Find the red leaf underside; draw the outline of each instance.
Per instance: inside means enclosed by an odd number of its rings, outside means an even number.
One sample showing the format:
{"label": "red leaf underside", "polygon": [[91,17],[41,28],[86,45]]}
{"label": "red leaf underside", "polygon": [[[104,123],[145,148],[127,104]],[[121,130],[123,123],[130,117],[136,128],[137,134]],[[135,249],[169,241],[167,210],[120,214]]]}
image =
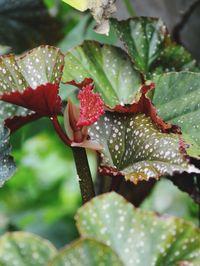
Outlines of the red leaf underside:
{"label": "red leaf underside", "polygon": [[167,131],[178,133],[180,133],[178,127],[176,127],[168,123],[166,123],[157,115],[157,111],[156,109],[149,98],[147,98],[146,93],[151,90],[155,88],[155,86],[152,82],[150,85],[143,85],[143,87],[141,89],[141,96],[138,102],[134,103],[131,105],[127,105],[123,106],[119,105],[115,106],[114,110],[115,112],[124,113],[143,113],[147,116],[151,118],[152,122],[156,124],[163,132],[169,132]]}
{"label": "red leaf underside", "polygon": [[34,114],[25,116],[26,117],[20,116],[14,116],[13,118],[9,118],[5,120],[5,123],[6,127],[10,129],[11,133],[22,127],[24,125],[30,122],[32,122],[39,119],[40,117],[41,119],[41,116],[35,113]]}
{"label": "red leaf underside", "polygon": [[52,116],[57,115],[60,113],[62,105],[61,99],[58,94],[59,88],[59,84],[55,84],[47,83],[48,84],[38,86],[35,90],[29,87],[25,89],[25,90],[21,92],[17,91],[5,94],[2,95],[0,99],[6,102],[21,106],[30,110],[35,111],[38,115],[43,116]]}
{"label": "red leaf underside", "polygon": [[91,125],[97,121],[100,116],[104,113],[104,103],[99,94],[98,93],[94,93],[92,92],[93,88],[94,88],[92,84],[88,85],[86,85],[79,93],[78,97],[80,101],[80,115],[79,120],[77,124],[77,126],[81,127],[82,126],[87,126]]}
{"label": "red leaf underside", "polygon": [[74,80],[67,82],[64,84],[68,84],[76,87],[80,89],[81,89],[86,86],[89,85],[91,85],[93,82],[94,81],[90,78],[86,78],[80,83],[78,83]]}

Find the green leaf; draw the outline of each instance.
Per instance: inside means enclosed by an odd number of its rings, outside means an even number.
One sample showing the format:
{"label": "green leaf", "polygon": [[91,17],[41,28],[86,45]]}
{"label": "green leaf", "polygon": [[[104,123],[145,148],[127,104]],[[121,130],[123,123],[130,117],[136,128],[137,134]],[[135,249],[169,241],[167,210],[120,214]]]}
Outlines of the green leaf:
{"label": "green leaf", "polygon": [[0,126],[0,187],[2,187],[5,182],[6,181],[14,174],[15,170],[15,164],[12,157],[10,155],[9,135],[9,130],[1,125]]}
{"label": "green leaf", "polygon": [[143,71],[147,76],[152,76],[148,73],[157,72],[180,71],[185,69],[190,70],[195,70],[196,66],[196,62],[192,58],[190,54],[182,47],[175,44],[171,39],[165,26],[161,20],[156,18],[136,17],[128,20],[122,21],[118,21],[115,19],[111,19],[110,21],[118,36],[124,44],[130,56],[131,56],[139,70]]}
{"label": "green leaf", "polygon": [[93,239],[83,239],[75,242],[69,246],[58,253],[48,265],[51,266],[78,266],[76,265],[83,266],[91,266],[108,265],[123,266],[123,265],[120,261],[118,256],[106,245]]}
{"label": "green leaf", "polygon": [[126,180],[130,180],[136,183],[141,180],[148,180],[151,178],[158,178],[163,175],[167,175],[171,176],[175,172],[181,173],[185,171],[190,173],[193,172],[200,172],[194,166],[189,164],[180,150],[180,136],[172,133],[163,133],[151,120],[151,119],[143,114],[123,114],[110,112],[106,112],[88,131],[92,141],[99,143],[104,148],[100,152],[102,158],[101,167],[101,171],[104,173],[113,173],[113,175],[125,175]]}
{"label": "green leaf", "polygon": [[0,265],[5,266],[21,265],[38,266],[43,266],[47,264],[47,263],[53,256],[57,252],[53,245],[47,241],[29,233],[21,232],[16,232],[14,233],[8,233],[0,238]]}
{"label": "green leaf", "polygon": [[107,45],[100,45],[99,43],[90,41],[85,41],[82,45],[75,48],[68,52],[65,57],[65,66],[62,81],[67,82],[74,80],[78,83],[82,82],[83,78],[91,78],[95,81],[96,91],[100,92],[103,99],[106,105],[112,107],[119,104],[128,104],[133,102],[139,90],[142,83],[141,77],[139,72],[135,69],[133,64],[128,55],[119,48],[113,46]]}
{"label": "green leaf", "polygon": [[[23,92],[28,88],[36,89],[40,85],[48,83],[59,83],[61,78],[62,72],[62,68],[64,63],[64,59],[62,54],[59,49],[49,46],[41,46],[34,49],[19,57],[14,55],[2,56],[0,58],[0,95],[3,99],[4,94],[14,94],[11,102],[18,104],[20,96],[18,94],[18,99],[14,92],[18,91]],[[35,114],[36,113],[25,108],[19,107],[16,105],[8,103],[0,102],[0,122],[2,122],[8,118],[12,118],[16,116],[26,118],[24,117],[28,116]],[[40,103],[38,98],[45,95],[38,94],[37,102]],[[33,97],[31,104],[33,105],[34,102]],[[31,99],[27,99],[27,103],[28,101]],[[26,101],[24,104],[27,105]]]}
{"label": "green leaf", "polygon": [[200,158],[200,136],[199,132],[200,126],[200,90],[199,86],[200,82],[200,74],[187,72],[180,73],[170,73],[154,77],[154,81],[156,84],[156,88],[154,93],[153,102],[157,109],[159,116],[163,118],[164,120],[174,124],[180,126],[182,131],[183,135],[191,144],[190,148],[188,151],[189,154],[194,157]]}
{"label": "green leaf", "polygon": [[169,217],[157,217],[154,213],[142,211],[133,207],[133,205],[125,201],[122,197],[115,193],[110,193],[95,198],[80,209],[76,217],[78,227],[80,234],[84,237],[91,237],[108,245],[119,256],[124,265],[128,266],[139,265],[137,266],[164,265],[172,266],[181,265],[183,261],[188,264],[182,264],[196,266],[200,265],[200,231],[191,224],[177,218]]}
{"label": "green leaf", "polygon": [[0,57],[0,94],[11,92],[16,91],[14,90],[22,91],[28,87],[35,88],[41,84],[52,83],[59,83],[62,73],[61,69],[63,65],[63,56],[58,48],[47,46],[40,46],[28,52],[20,57],[13,55],[4,56]]}
{"label": "green leaf", "polygon": [[44,1],[38,0],[33,1],[31,0],[21,0],[15,1],[1,0],[0,5],[1,14],[0,15],[0,44],[2,45],[11,47],[13,52],[20,53],[28,49],[34,48],[39,45],[47,43],[52,45],[58,42],[62,36],[61,29],[61,25],[55,19],[51,17],[48,11],[43,2]]}

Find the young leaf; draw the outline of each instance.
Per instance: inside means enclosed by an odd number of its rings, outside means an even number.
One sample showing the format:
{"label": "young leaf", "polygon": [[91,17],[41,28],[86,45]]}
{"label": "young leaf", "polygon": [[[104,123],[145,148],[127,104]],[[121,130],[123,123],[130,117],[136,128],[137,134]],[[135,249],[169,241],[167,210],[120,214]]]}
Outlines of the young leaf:
{"label": "young leaf", "polygon": [[200,136],[199,132],[200,126],[200,91],[199,87],[200,81],[200,74],[196,73],[184,72],[179,73],[170,73],[154,77],[154,81],[156,84],[156,89],[154,93],[153,102],[157,109],[159,116],[163,118],[164,120],[179,126],[182,130],[183,136],[191,145],[189,146],[188,153],[193,157],[200,158]]}
{"label": "young leaf", "polygon": [[4,235],[0,239],[0,265],[5,266],[18,265],[41,266],[47,265],[47,263],[53,256],[56,252],[55,247],[49,242],[36,236],[29,233],[21,232],[15,232],[13,233],[8,233]]}
{"label": "young leaf", "polygon": [[0,126],[0,187],[2,187],[6,180],[7,181],[14,173],[16,168],[15,169],[15,164],[12,157],[10,155],[9,135],[9,130],[1,125]]}
{"label": "young leaf", "polygon": [[129,113],[122,114],[114,112],[107,112],[89,129],[89,133],[91,140],[96,142],[103,147],[102,151],[100,152],[102,159],[100,171],[106,174],[119,175],[125,176],[125,179],[136,183],[141,180],[149,180],[150,178],[154,178],[158,179],[160,176],[167,175],[171,176],[175,173],[189,172],[187,173],[199,173],[200,171],[188,162],[184,153],[184,145],[181,144],[181,140],[179,135],[171,133],[163,133],[156,124],[152,122],[151,118],[141,113],[135,114],[127,114]]}
{"label": "young leaf", "polygon": [[167,265],[171,266],[178,265],[191,265],[196,266],[200,265],[200,231],[191,224],[177,218],[169,217],[157,217],[154,213],[141,211],[141,210],[133,208],[133,205],[125,201],[122,197],[115,193],[110,193],[95,198],[80,209],[76,217],[78,229],[82,237],[90,237],[108,245],[118,255],[124,266],[130,266],[134,265],[143,266]]}
{"label": "young leaf", "polygon": [[65,248],[56,255],[48,265],[49,266],[66,266],[64,265],[73,266],[93,266],[106,265],[123,266],[118,256],[106,245],[93,239],[82,239],[77,241]]}
{"label": "young leaf", "polygon": [[96,122],[100,116],[104,113],[104,103],[98,93],[93,93],[92,90],[94,89],[94,85],[90,84],[82,88],[78,95],[78,99],[80,100],[80,117],[78,123],[77,121],[77,125],[78,127],[83,126],[88,126]]}
{"label": "young leaf", "polygon": [[113,107],[119,104],[123,105],[131,103],[134,101],[142,83],[142,79],[140,73],[135,69],[134,65],[126,53],[119,48],[113,46],[107,45],[100,45],[99,43],[91,41],[85,41],[82,45],[75,48],[68,52],[65,57],[65,69],[64,67],[62,82],[69,82],[73,80],[77,83],[81,83],[84,78],[92,78],[94,81],[96,90],[100,93],[102,98],[107,106]]}
{"label": "young leaf", "polygon": [[130,56],[131,56],[139,70],[143,71],[147,76],[151,76],[150,73],[155,72],[160,72],[188,70],[196,70],[196,62],[192,58],[190,54],[182,47],[175,44],[171,39],[165,26],[161,20],[156,18],[136,17],[128,20],[122,21],[118,21],[115,19],[111,19],[110,22],[117,34],[124,44]]}
{"label": "young leaf", "polygon": [[[10,108],[14,110],[11,115],[4,114],[2,109],[2,114],[5,119],[14,117],[17,113],[24,118],[23,112],[28,115],[49,116],[57,114],[61,111],[61,100],[58,94],[59,85],[62,74],[64,59],[60,51],[56,48],[48,46],[41,46],[19,57],[12,55],[4,56],[0,57],[0,98],[1,100],[14,105],[14,107],[7,105],[3,105],[3,108]],[[26,108],[24,109],[20,108],[20,113],[15,105]]]}

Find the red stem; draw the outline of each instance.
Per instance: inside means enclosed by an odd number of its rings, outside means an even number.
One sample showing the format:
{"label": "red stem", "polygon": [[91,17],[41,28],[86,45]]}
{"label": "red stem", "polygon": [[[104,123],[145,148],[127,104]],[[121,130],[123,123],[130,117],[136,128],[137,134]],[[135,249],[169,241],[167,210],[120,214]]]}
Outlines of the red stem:
{"label": "red stem", "polygon": [[70,140],[64,132],[58,120],[57,116],[53,116],[55,117],[51,117],[50,119],[52,122],[54,128],[56,132],[60,138],[66,145],[71,146],[72,141]]}

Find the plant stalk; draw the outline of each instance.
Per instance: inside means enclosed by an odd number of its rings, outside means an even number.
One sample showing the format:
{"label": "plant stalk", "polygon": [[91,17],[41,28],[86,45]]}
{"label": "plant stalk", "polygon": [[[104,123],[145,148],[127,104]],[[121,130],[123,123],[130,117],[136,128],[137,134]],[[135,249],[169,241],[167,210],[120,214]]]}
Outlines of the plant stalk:
{"label": "plant stalk", "polygon": [[73,147],[72,149],[76,166],[78,177],[79,184],[81,192],[83,204],[95,197],[95,194],[93,182],[91,174],[87,157],[86,150],[83,148],[77,147]]}
{"label": "plant stalk", "polygon": [[124,5],[125,5],[128,12],[131,17],[135,17],[136,15],[136,13],[130,0],[124,0]]}
{"label": "plant stalk", "polygon": [[62,128],[59,123],[57,116],[53,116],[55,117],[51,117],[50,119],[56,132],[62,141],[68,146],[72,145],[71,144],[71,141],[64,132]]}

